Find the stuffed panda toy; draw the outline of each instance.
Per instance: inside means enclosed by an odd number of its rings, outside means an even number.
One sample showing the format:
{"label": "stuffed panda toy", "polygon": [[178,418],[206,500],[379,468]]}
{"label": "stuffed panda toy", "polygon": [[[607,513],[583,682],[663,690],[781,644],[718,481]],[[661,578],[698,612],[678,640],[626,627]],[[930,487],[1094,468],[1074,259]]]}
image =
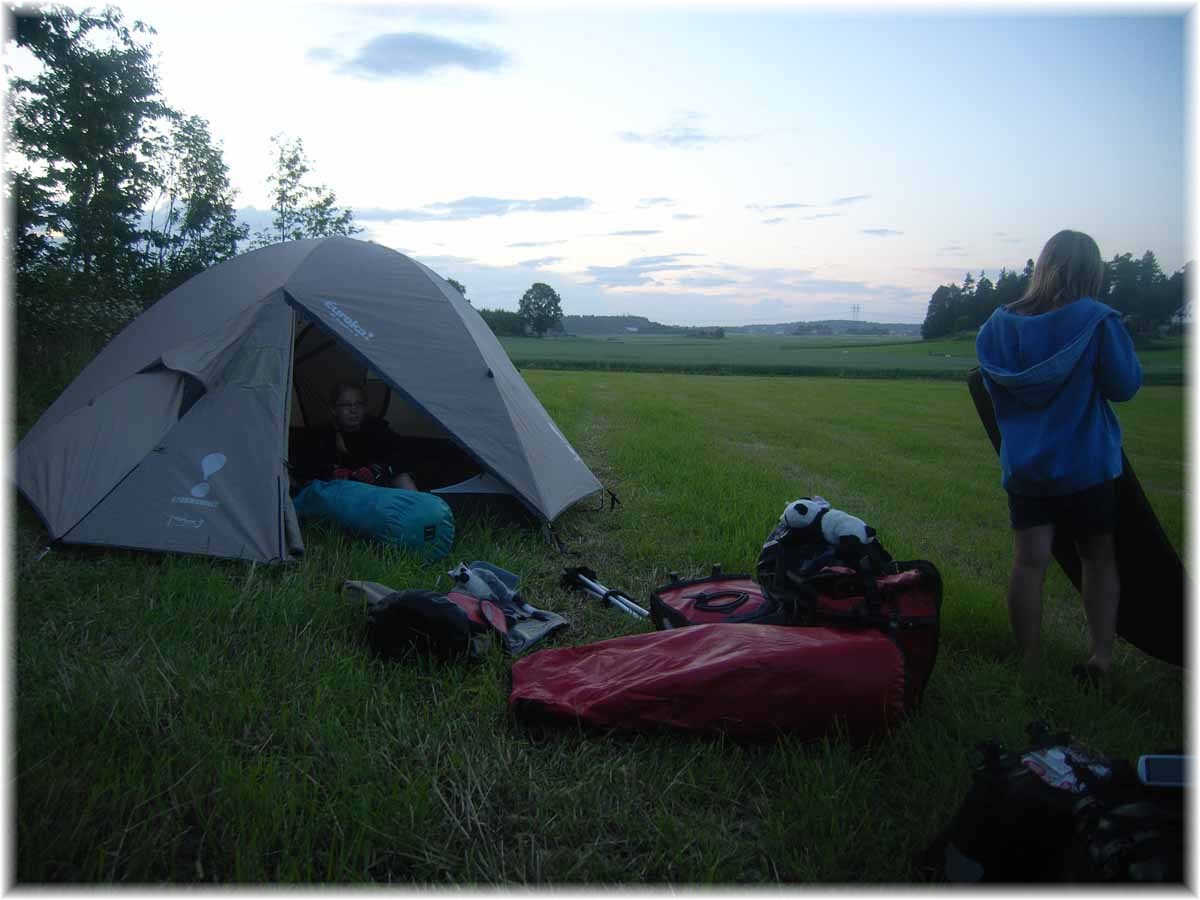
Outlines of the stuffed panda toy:
{"label": "stuffed panda toy", "polygon": [[876,540],[876,530],[861,519],[847,512],[832,508],[830,502],[823,497],[818,495],[811,497],[803,497],[789,504],[780,518],[780,525],[794,532],[801,543],[814,543],[821,541],[833,548],[839,559],[856,566],[866,556],[877,556],[882,549]]}

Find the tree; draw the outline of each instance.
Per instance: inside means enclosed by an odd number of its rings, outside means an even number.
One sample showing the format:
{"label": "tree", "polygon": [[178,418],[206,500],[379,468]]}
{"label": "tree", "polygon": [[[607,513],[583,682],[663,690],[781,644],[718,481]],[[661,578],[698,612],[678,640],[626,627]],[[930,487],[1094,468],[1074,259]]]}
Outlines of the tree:
{"label": "tree", "polygon": [[996,292],[994,284],[987,276],[985,271],[981,271],[972,300],[970,322],[967,326],[967,329],[980,326],[989,317],[996,306]]}
{"label": "tree", "polygon": [[151,302],[184,280],[218,262],[236,255],[239,243],[248,237],[248,225],[237,222],[234,206],[235,191],[231,188],[221,148],[212,142],[207,121],[200,117],[176,115],[167,148],[157,161],[159,195],[152,209],[144,244],[147,261],[143,296],[146,302]]}
{"label": "tree", "polygon": [[523,336],[525,332],[525,324],[519,313],[508,310],[494,309],[479,309],[480,314],[496,336]]}
{"label": "tree", "polygon": [[447,282],[459,292],[465,299],[466,295],[466,289],[464,285],[452,278],[446,278]]}
{"label": "tree", "polygon": [[255,246],[266,246],[277,242],[335,235],[352,235],[363,230],[353,225],[353,214],[351,210],[337,208],[334,192],[329,187],[304,184],[304,179],[311,169],[300,138],[288,139],[280,133],[271,138],[276,154],[276,170],[267,180],[271,186],[272,206],[275,215],[272,232],[260,231],[255,236]]}
{"label": "tree", "polygon": [[1023,276],[1018,274],[1014,271],[1002,269],[996,284],[995,298],[997,307],[1009,305],[1019,299],[1024,293],[1024,286]]}
{"label": "tree", "polygon": [[1122,313],[1127,315],[1136,313],[1139,294],[1139,275],[1140,263],[1132,258],[1129,252],[1114,257],[1107,265],[1109,273],[1105,302]]}
{"label": "tree", "polygon": [[921,332],[923,339],[931,339],[944,336],[951,333],[955,319],[960,313],[962,302],[961,289],[956,285],[943,285],[938,288],[931,297]]}
{"label": "tree", "polygon": [[70,273],[99,280],[88,287],[119,294],[129,283],[139,263],[135,238],[142,210],[151,193],[155,176],[147,161],[161,145],[163,124],[171,111],[159,97],[158,77],[148,49],[136,36],[152,31],[139,22],[126,26],[119,11],[110,7],[98,14],[53,5],[34,11],[15,11],[15,43],[29,51],[42,66],[33,78],[14,78],[11,83],[11,142],[21,159],[14,173],[13,193],[16,205],[18,267],[56,263]]}
{"label": "tree", "polygon": [[519,301],[518,313],[528,330],[541,338],[546,332],[560,323],[562,318],[561,298],[551,287],[543,283],[535,283],[525,293]]}

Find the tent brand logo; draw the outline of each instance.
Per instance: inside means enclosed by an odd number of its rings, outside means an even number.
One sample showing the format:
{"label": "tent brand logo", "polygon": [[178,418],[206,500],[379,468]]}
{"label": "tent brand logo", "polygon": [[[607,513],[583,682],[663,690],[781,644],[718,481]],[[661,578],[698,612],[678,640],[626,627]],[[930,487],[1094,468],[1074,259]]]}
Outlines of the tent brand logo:
{"label": "tent brand logo", "polygon": [[201,461],[201,467],[203,480],[192,487],[190,493],[194,498],[205,498],[211,490],[208,479],[213,475],[220,471],[225,465],[227,461],[226,455],[219,453],[212,453],[205,456]]}
{"label": "tent brand logo", "polygon": [[193,519],[185,517],[173,515],[169,515],[167,519],[167,527],[181,527],[195,529],[202,527],[204,524],[204,519]]}
{"label": "tent brand logo", "polygon": [[344,327],[365,340],[371,340],[375,335],[371,332],[362,327],[357,320],[353,318],[332,301],[324,301],[324,306],[337,321]]}
{"label": "tent brand logo", "polygon": [[[205,499],[210,492],[211,486],[208,480],[225,466],[227,459],[223,453],[210,453],[200,460],[202,480],[191,487],[189,496],[174,496],[171,503],[216,508],[220,505],[217,502]],[[188,527],[200,527],[198,525]]]}

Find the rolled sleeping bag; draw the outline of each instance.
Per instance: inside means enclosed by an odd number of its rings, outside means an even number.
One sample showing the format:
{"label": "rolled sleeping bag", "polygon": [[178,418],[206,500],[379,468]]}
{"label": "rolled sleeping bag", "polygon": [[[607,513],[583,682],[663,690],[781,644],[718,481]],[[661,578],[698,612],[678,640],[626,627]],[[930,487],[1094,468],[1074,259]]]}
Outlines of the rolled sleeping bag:
{"label": "rolled sleeping bag", "polygon": [[429,561],[442,559],[450,552],[455,535],[453,514],[445,501],[433,494],[378,486],[349,480],[319,481],[309,483],[292,499],[298,518],[330,522],[349,531],[392,545],[407,549]]}
{"label": "rolled sleeping bag", "polygon": [[905,661],[897,644],[878,631],[730,623],[715,623],[621,637],[579,646],[541,650],[513,664],[509,708],[514,716],[525,721],[576,724],[603,729],[642,731],[664,728],[695,734],[723,734],[738,738],[763,739],[789,734],[808,741],[842,730],[855,743],[890,732],[905,716]]}

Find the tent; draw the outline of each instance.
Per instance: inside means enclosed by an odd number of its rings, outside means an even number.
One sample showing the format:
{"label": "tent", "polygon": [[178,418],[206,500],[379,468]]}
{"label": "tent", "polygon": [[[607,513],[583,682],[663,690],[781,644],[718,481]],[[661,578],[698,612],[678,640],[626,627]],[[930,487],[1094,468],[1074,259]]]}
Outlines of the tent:
{"label": "tent", "polygon": [[532,518],[549,524],[574,502],[603,488],[520,376],[488,326],[459,292],[426,266],[384,246],[339,236],[281,243],[240,255],[200,273],[172,291],[127,326],[72,382],[19,442],[12,461],[17,486],[39,514],[52,539],[63,542],[188,553],[261,561],[291,560],[304,550],[289,492],[288,446],[330,420],[328,393],[339,380],[366,381],[369,408],[420,449],[426,465],[417,482],[459,509],[474,503],[517,507]]}

